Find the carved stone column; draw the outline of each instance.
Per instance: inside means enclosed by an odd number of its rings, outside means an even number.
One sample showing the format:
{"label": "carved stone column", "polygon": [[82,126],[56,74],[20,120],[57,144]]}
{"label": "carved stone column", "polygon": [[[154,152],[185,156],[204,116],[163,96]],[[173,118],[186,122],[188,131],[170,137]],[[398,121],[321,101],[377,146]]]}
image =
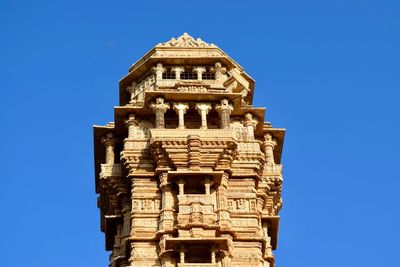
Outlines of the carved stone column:
{"label": "carved stone column", "polygon": [[169,103],[164,103],[164,99],[160,97],[158,97],[157,99],[156,97],[156,102],[150,105],[150,107],[155,115],[155,127],[159,129],[165,128],[165,122],[164,115],[165,113],[170,107]]}
{"label": "carved stone column", "polygon": [[212,245],[210,249],[211,255],[211,263],[216,263],[216,254],[217,250],[215,245]]}
{"label": "carved stone column", "polygon": [[221,120],[221,128],[224,129],[229,129],[230,127],[230,115],[233,109],[233,106],[229,104],[229,100],[227,99],[223,99],[222,101],[221,99],[221,104],[216,106],[216,109],[220,116]]}
{"label": "carved stone column", "polygon": [[134,114],[129,114],[129,118],[126,121],[126,125],[128,129],[128,138],[134,138],[136,128],[138,127],[138,124]]}
{"label": "carved stone column", "polygon": [[153,71],[156,75],[156,80],[160,80],[162,79],[162,75],[166,70],[161,63],[159,63],[156,65],[157,66],[152,68]]}
{"label": "carved stone column", "polygon": [[205,193],[206,195],[210,195],[211,182],[210,177],[209,179],[208,177],[204,179]]}
{"label": "carved stone column", "polygon": [[115,139],[113,134],[112,133],[108,133],[107,136],[102,139],[102,142],[105,144],[106,148],[106,156],[105,163],[108,164],[114,164],[115,162],[115,154],[114,149],[115,151],[115,145],[117,141],[117,139]]}
{"label": "carved stone column", "polygon": [[179,249],[180,259],[180,263],[182,263],[180,264],[185,263],[185,255],[186,251],[187,251],[183,245],[181,245]]}
{"label": "carved stone column", "polygon": [[247,137],[247,141],[253,141],[254,139],[254,134],[255,128],[258,122],[257,118],[250,113],[247,113],[245,116],[244,121],[244,125],[246,128]]}
{"label": "carved stone column", "polygon": [[209,103],[197,103],[196,106],[197,111],[198,111],[201,116],[201,129],[207,129],[207,115],[209,111],[211,108],[211,104]]}
{"label": "carved stone column", "polygon": [[183,129],[185,128],[184,119],[184,115],[189,107],[190,106],[186,103],[175,103],[173,104],[173,108],[178,114],[179,118],[178,129]]}
{"label": "carved stone column", "polygon": [[202,75],[205,71],[206,73],[206,68],[204,67],[195,67],[194,66],[193,71],[197,73],[197,80],[202,80]]}
{"label": "carved stone column", "polygon": [[170,70],[175,73],[175,78],[176,80],[180,80],[180,74],[186,70],[182,67],[174,67]]}
{"label": "carved stone column", "polygon": [[227,70],[224,66],[223,68],[222,65],[220,62],[216,62],[215,65],[215,67],[211,67],[211,69],[210,70],[215,73],[215,79],[218,80],[222,80],[226,77],[225,76]]}
{"label": "carved stone column", "polygon": [[184,179],[180,178],[178,181],[179,193],[177,193],[181,196],[184,195]]}
{"label": "carved stone column", "polygon": [[270,133],[266,133],[264,136],[264,142],[262,143],[262,147],[264,151],[265,155],[265,164],[270,165],[275,165],[274,156],[273,150],[277,143],[276,140],[275,141]]}

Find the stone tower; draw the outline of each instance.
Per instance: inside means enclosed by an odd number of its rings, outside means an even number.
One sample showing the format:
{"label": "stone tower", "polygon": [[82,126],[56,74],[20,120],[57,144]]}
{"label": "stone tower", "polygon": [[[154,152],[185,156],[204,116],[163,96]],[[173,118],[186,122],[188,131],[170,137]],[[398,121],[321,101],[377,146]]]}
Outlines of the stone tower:
{"label": "stone tower", "polygon": [[192,37],[185,33],[178,38],[157,45],[131,67],[128,74],[120,81],[119,105],[114,108],[115,121],[103,126],[94,126],[94,142],[96,189],[101,220],[101,229],[105,234],[105,249],[111,251],[110,267],[138,266],[191,267],[244,266],[275,266],[272,250],[276,249],[279,218],[278,213],[282,205],[281,196],[282,181],[280,161],[285,129],[273,128],[268,122],[264,122],[265,108],[252,107],[254,81],[243,69],[217,46]]}

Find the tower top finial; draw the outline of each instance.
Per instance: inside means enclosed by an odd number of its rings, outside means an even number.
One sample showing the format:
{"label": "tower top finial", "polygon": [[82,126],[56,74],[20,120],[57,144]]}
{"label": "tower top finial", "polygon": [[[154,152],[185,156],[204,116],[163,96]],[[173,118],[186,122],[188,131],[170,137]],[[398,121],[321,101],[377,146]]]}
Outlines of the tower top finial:
{"label": "tower top finial", "polygon": [[199,38],[195,39],[190,35],[186,32],[184,32],[181,36],[176,39],[177,38],[172,38],[168,41],[164,43],[160,43],[155,47],[170,47],[189,48],[201,48],[216,47],[214,44],[205,42]]}

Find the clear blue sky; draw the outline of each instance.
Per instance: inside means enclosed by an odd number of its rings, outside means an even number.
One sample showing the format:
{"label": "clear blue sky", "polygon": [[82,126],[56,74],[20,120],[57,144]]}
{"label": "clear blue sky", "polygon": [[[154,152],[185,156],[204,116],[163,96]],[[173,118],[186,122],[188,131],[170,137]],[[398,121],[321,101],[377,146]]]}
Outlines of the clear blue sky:
{"label": "clear blue sky", "polygon": [[284,183],[277,261],[279,267],[400,267],[399,253],[400,225],[399,199],[400,133],[399,119],[400,81],[400,2],[393,0],[370,0],[234,1],[30,1],[1,0],[0,5],[0,113],[1,127],[0,180],[1,184],[0,205],[0,266],[59,267],[107,266],[109,256],[104,250],[104,239],[99,227],[99,214],[94,187],[92,124],[102,124],[113,120],[113,106],[118,104],[118,82],[132,64],[156,44],[187,32],[206,41],[215,43],[239,63],[256,81],[255,106],[267,106],[267,118],[274,126],[288,129],[283,151]]}

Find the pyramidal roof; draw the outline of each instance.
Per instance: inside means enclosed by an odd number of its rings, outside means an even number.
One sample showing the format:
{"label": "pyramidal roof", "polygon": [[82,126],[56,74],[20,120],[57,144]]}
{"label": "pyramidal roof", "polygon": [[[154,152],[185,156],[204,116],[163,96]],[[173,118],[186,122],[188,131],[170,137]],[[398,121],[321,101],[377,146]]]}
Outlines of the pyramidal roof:
{"label": "pyramidal roof", "polygon": [[140,80],[142,76],[149,72],[156,64],[160,64],[172,66],[212,66],[216,64],[220,64],[239,80],[242,85],[250,90],[248,97],[250,102],[252,97],[255,81],[245,72],[241,66],[230,57],[219,47],[212,43],[208,43],[199,38],[195,39],[186,32],[177,38],[172,38],[164,43],[160,43],[155,46],[130,67],[127,75],[120,80],[120,99],[121,103],[125,102],[122,100],[127,93],[126,88],[130,86],[134,82]]}
{"label": "pyramidal roof", "polygon": [[192,36],[185,32],[181,36],[176,39],[177,38],[172,38],[168,41],[164,43],[160,43],[155,47],[171,47],[192,48],[200,48],[205,47],[203,48],[218,47],[212,43],[209,43],[205,42],[200,38],[194,39]]}

